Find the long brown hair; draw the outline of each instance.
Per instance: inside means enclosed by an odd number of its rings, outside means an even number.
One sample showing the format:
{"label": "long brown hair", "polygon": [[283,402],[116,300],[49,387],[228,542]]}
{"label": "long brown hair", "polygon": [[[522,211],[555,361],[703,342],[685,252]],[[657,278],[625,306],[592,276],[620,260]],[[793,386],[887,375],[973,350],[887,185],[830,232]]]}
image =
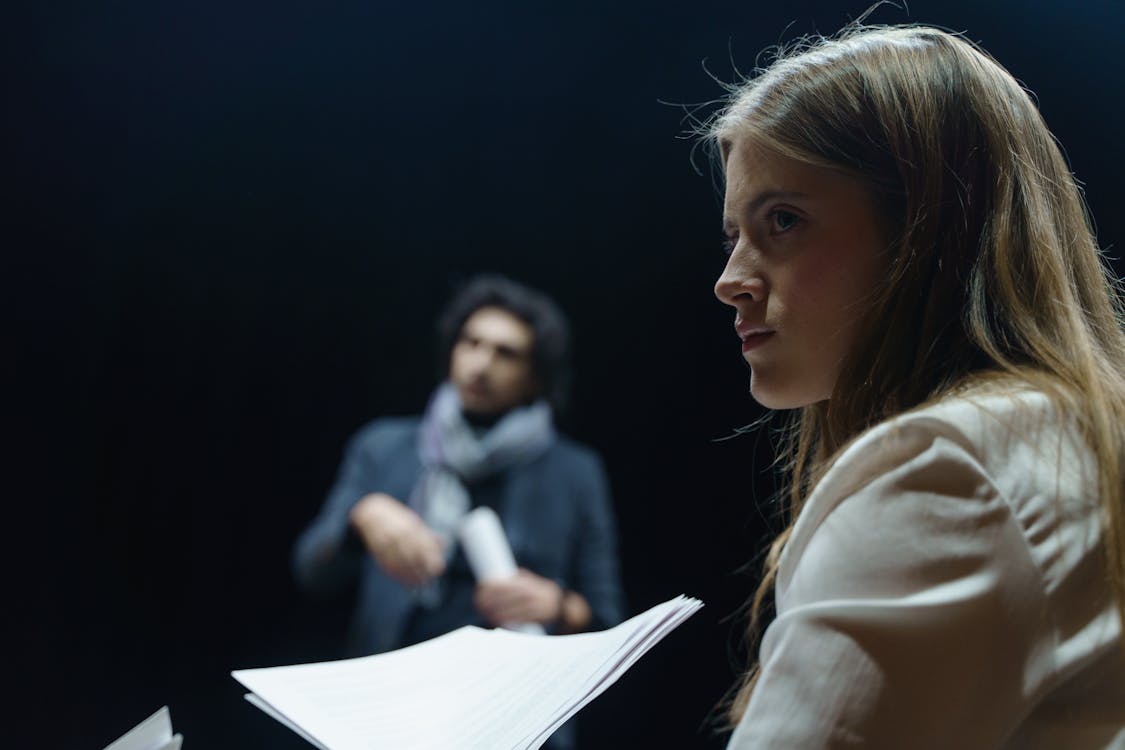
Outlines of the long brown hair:
{"label": "long brown hair", "polygon": [[[929,27],[855,27],[832,39],[806,40],[780,53],[769,67],[733,88],[728,105],[708,124],[708,135],[725,155],[734,138],[749,138],[787,157],[848,173],[870,188],[893,238],[886,256],[887,276],[871,301],[858,343],[845,362],[830,400],[796,412],[782,447],[788,474],[788,526],[775,540],[766,559],[765,574],[751,604],[751,637],[757,632],[760,611],[776,577],[779,556],[805,499],[838,452],[863,431],[895,415],[986,379],[1009,378],[1038,388],[1076,419],[1098,463],[1098,489],[1109,580],[1125,622],[1125,474],[1125,339],[1118,290],[1099,251],[1082,198],[1064,158],[1028,93],[994,59],[961,37]],[[729,707],[728,717],[736,722],[745,709],[756,678],[756,667],[747,671]]]}

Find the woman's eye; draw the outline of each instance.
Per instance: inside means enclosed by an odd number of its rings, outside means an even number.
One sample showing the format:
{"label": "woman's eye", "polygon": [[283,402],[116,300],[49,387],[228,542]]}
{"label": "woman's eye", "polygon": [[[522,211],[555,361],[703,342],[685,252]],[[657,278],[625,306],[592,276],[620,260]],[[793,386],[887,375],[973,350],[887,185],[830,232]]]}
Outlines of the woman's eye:
{"label": "woman's eye", "polygon": [[798,215],[790,211],[780,209],[771,212],[771,222],[775,231],[782,232],[788,231],[796,225],[800,219]]}
{"label": "woman's eye", "polygon": [[722,250],[724,255],[729,256],[733,253],[738,241],[738,237],[724,236],[721,244]]}

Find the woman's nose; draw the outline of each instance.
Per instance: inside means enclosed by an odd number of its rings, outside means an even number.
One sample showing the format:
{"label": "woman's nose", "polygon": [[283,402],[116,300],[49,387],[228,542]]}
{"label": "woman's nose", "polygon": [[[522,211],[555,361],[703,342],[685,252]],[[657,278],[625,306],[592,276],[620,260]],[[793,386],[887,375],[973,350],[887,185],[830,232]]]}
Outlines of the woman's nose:
{"label": "woman's nose", "polygon": [[763,278],[750,265],[745,257],[740,257],[736,250],[728,259],[727,263],[714,288],[714,293],[719,300],[729,305],[736,306],[740,300],[745,301],[757,301],[763,298],[766,286]]}

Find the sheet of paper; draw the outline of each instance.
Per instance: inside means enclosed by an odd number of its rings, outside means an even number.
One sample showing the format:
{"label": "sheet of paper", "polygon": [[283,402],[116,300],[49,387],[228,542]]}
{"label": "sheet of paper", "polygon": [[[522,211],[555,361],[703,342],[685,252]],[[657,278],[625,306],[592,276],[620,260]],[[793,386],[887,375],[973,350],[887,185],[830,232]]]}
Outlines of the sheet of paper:
{"label": "sheet of paper", "polygon": [[317,740],[291,721],[285,716],[279,713],[271,706],[260,698],[252,693],[248,693],[243,696],[246,700],[300,736],[319,750],[329,750],[324,745],[320,744]]}
{"label": "sheet of paper", "polygon": [[645,652],[702,605],[699,601],[679,596],[606,631],[564,636],[531,636],[515,632],[467,627],[418,645],[380,655],[324,663],[236,671],[231,674],[255,695],[256,703],[325,750],[371,750],[381,748],[479,748],[483,750],[510,748],[538,748],[554,730],[620,677]]}
{"label": "sheet of paper", "polygon": [[153,714],[104,749],[107,750],[179,750],[182,742],[182,736],[178,734],[173,735],[169,707],[163,706]]}

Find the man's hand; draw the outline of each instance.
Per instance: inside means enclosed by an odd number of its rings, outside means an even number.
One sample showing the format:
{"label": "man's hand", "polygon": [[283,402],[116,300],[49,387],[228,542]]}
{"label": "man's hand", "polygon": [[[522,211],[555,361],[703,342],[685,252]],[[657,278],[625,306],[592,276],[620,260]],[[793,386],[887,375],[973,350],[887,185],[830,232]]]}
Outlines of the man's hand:
{"label": "man's hand", "polygon": [[483,617],[491,624],[497,626],[516,623],[553,623],[561,617],[564,592],[554,581],[540,576],[521,568],[516,575],[510,578],[479,583],[474,594],[474,604]]}
{"label": "man's hand", "polygon": [[351,510],[349,520],[380,567],[390,576],[405,585],[418,586],[441,574],[445,568],[443,539],[427,527],[419,515],[398,500],[384,493],[373,493],[362,498]]}

